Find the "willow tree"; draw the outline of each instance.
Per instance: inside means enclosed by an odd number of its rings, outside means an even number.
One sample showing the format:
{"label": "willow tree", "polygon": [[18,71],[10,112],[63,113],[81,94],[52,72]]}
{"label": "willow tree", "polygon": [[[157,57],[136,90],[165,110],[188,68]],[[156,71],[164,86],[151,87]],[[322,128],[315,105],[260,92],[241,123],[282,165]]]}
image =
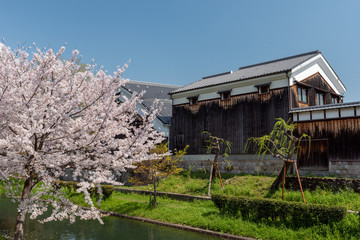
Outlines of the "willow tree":
{"label": "willow tree", "polygon": [[[295,136],[296,124],[290,122],[290,118],[287,122],[281,118],[277,118],[272,131],[267,135],[259,137],[253,137],[249,138],[245,147],[245,152],[249,152],[251,150],[260,156],[264,156],[268,154],[272,155],[273,157],[281,159],[284,163],[282,168],[280,172],[271,187],[272,190],[276,189],[282,181],[283,184],[282,199],[284,194],[284,188],[286,173],[290,168],[291,164],[294,164],[299,182],[300,187],[302,194],[304,202],[306,202],[302,191],[301,183],[297,168],[296,161],[292,159],[297,155],[300,146],[301,140],[306,139],[310,141],[310,136],[303,134],[299,137]],[[310,147],[309,152],[310,154]]]}

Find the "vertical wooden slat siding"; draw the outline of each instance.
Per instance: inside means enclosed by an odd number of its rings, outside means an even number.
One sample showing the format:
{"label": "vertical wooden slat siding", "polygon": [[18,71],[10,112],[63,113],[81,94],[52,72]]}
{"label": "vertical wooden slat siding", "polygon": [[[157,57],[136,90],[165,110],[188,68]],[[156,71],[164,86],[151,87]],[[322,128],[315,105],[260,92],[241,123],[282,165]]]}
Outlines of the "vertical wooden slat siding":
{"label": "vertical wooden slat siding", "polygon": [[[303,122],[297,122],[298,134],[306,133],[306,134],[310,135],[312,139],[328,139],[328,160],[355,161],[360,161],[360,117],[355,118],[337,119]],[[311,146],[311,151],[316,150],[316,146]]]}
{"label": "vertical wooden slat siding", "polygon": [[170,148],[173,149],[179,147],[174,140],[177,135],[184,134],[184,144],[189,146],[188,154],[205,154],[204,145],[200,134],[205,130],[216,136],[223,138],[232,142],[232,154],[240,154],[244,152],[245,145],[248,138],[260,136],[267,134],[271,131],[275,122],[275,118],[283,118],[287,120],[289,117],[288,111],[289,107],[288,102],[288,88],[277,89],[272,90],[267,94],[254,93],[236,96],[232,96],[229,100],[222,101],[219,99],[205,101],[201,101],[195,106],[190,106],[187,104],[173,106],[173,115],[171,127],[170,142]]}
{"label": "vertical wooden slat siding", "polygon": [[[301,147],[298,154],[298,164],[300,169],[303,168],[310,168],[318,170],[328,170],[328,140],[326,139],[323,139],[319,140],[314,140],[309,143],[309,141],[305,141],[301,143]],[[310,148],[310,155],[309,153],[309,146]]]}

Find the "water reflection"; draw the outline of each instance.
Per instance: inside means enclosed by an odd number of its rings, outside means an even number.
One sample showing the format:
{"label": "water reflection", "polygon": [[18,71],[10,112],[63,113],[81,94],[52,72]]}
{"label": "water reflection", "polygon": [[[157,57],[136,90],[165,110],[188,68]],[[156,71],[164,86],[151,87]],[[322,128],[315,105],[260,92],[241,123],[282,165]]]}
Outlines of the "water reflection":
{"label": "water reflection", "polygon": [[[77,220],[75,224],[70,224],[69,221],[56,222],[52,222],[41,224],[36,221],[27,219],[25,225],[25,240],[46,240],[50,239],[73,240],[87,240],[106,239],[110,240],[115,239],[122,239],[141,240],[145,239],[154,240],[181,240],[185,239],[194,240],[217,239],[209,236],[167,227],[125,219],[114,217],[103,217],[104,225],[99,224],[99,222],[94,220],[86,221]],[[16,204],[5,198],[0,198],[0,234],[6,236],[13,236],[13,231],[16,220]]]}

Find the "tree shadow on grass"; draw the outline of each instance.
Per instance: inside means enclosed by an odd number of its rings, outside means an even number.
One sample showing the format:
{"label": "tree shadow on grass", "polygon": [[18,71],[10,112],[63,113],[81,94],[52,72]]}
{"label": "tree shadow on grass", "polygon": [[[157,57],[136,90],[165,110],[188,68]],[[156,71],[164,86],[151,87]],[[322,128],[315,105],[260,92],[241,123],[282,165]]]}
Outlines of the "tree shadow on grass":
{"label": "tree shadow on grass", "polygon": [[[199,171],[191,171],[190,174],[190,178],[195,179],[208,179],[209,177],[209,172]],[[232,178],[237,175],[234,174],[226,173],[225,172],[221,172],[221,175],[222,179],[227,179]],[[185,170],[185,171],[180,172],[180,176],[188,178],[188,171]],[[218,178],[218,175],[215,177]]]}
{"label": "tree shadow on grass", "polygon": [[220,216],[219,213],[220,212],[214,211],[211,211],[201,214],[203,217],[218,216]]}

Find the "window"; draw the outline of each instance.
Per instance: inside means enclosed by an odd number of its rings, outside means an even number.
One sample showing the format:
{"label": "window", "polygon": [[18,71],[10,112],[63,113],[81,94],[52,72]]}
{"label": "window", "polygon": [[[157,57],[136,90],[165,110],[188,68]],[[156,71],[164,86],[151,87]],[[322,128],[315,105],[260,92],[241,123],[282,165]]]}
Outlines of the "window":
{"label": "window", "polygon": [[332,96],[332,104],[340,103],[339,102],[338,97]]}
{"label": "window", "polygon": [[219,91],[218,94],[220,94],[221,100],[229,100],[231,96],[231,89],[229,90]]}
{"label": "window", "polygon": [[322,93],[316,93],[317,106],[318,105],[324,105],[324,94]]}
{"label": "window", "polygon": [[299,102],[308,103],[307,93],[307,89],[306,88],[298,87],[298,100]]}
{"label": "window", "polygon": [[263,86],[259,87],[259,94],[264,94],[269,93],[269,88],[270,90],[269,85],[265,86]]}
{"label": "window", "polygon": [[221,94],[221,100],[226,100],[230,99],[230,95],[231,97],[230,92],[225,92]]}
{"label": "window", "polygon": [[189,101],[189,104],[192,105],[196,105],[198,102],[198,95],[196,96],[188,97]]}
{"label": "window", "polygon": [[190,105],[194,105],[198,103],[198,99],[196,98],[193,98],[189,99],[189,101]]}
{"label": "window", "polygon": [[266,94],[270,92],[270,86],[271,82],[266,82],[264,83],[260,83],[255,85],[255,87],[259,88],[258,89],[259,94]]}

